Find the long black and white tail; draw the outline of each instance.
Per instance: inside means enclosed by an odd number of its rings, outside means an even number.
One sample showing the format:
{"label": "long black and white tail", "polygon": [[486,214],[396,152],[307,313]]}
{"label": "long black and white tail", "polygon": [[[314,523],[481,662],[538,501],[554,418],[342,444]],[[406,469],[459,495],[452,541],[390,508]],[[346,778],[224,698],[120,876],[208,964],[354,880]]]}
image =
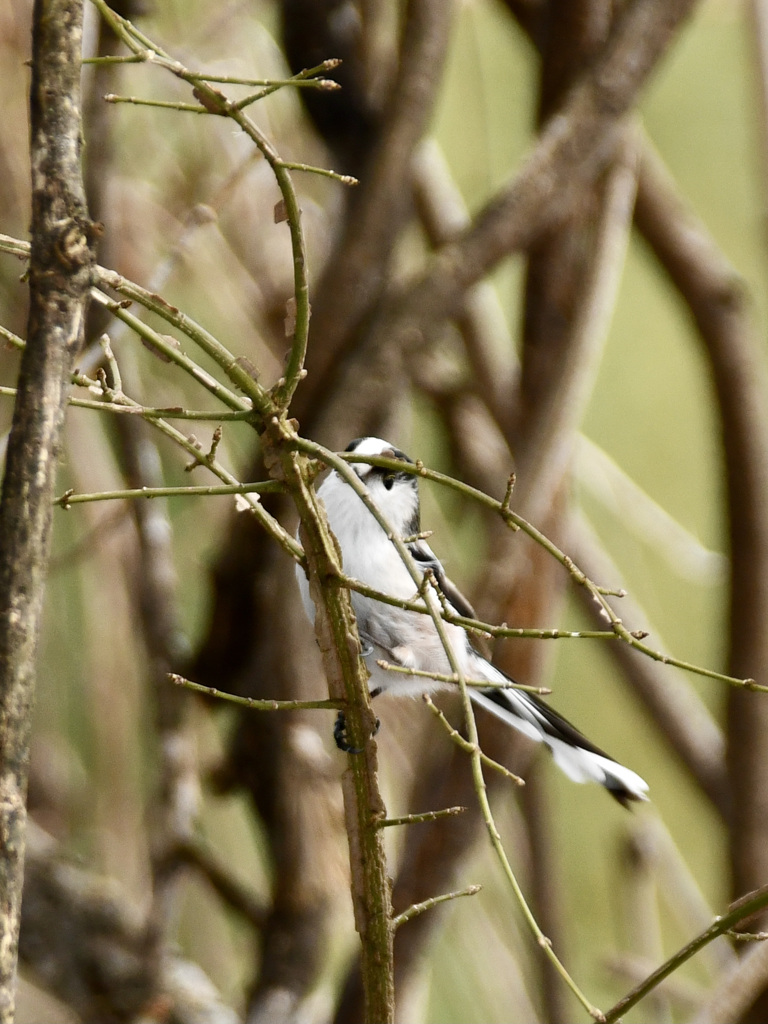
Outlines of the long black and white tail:
{"label": "long black and white tail", "polygon": [[[534,741],[543,742],[550,750],[558,767],[572,780],[579,783],[593,781],[603,785],[614,798],[624,806],[628,806],[630,802],[647,800],[648,785],[639,775],[614,760],[592,743],[564,718],[535,696],[522,691],[495,687],[487,690],[471,689],[471,697],[476,703]],[[486,674],[489,667],[495,676],[498,672],[500,682],[507,677],[485,662]]]}

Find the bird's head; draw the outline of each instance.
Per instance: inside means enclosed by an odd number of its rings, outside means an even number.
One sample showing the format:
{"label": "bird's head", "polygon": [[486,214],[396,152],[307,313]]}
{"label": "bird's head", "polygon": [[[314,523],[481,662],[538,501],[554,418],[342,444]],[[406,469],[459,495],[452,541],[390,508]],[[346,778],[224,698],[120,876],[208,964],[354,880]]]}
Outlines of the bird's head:
{"label": "bird's head", "polygon": [[[353,463],[352,467],[365,485],[377,506],[394,529],[402,536],[411,536],[419,532],[419,511],[418,482],[415,474],[392,469],[373,466],[366,463]],[[391,458],[413,465],[413,460],[389,442],[377,437],[365,437],[353,440],[347,447],[346,452],[364,456]]]}

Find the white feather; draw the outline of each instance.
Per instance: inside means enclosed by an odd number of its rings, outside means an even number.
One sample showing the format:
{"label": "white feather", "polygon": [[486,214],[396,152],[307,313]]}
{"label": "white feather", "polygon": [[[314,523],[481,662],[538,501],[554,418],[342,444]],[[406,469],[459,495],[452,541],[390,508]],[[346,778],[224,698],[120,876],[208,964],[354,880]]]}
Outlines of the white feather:
{"label": "white feather", "polygon": [[[376,662],[382,660],[406,668],[444,675],[452,674],[451,662],[430,616],[388,605],[352,591],[351,598],[370,676],[371,691],[418,695],[447,684],[384,670]],[[472,687],[471,696],[476,703],[534,741],[546,744],[559,768],[574,782],[596,781],[604,786],[620,801],[647,799],[648,786],[638,774],[610,759],[548,706],[520,691],[505,689],[503,699]],[[416,599],[418,588],[388,534],[347,483],[332,470],[318,489],[332,529],[340,545],[345,573],[383,593],[402,600]],[[352,466],[390,527],[402,537],[418,531],[419,498],[415,475],[395,474],[356,462]],[[472,648],[465,631],[455,624],[445,623],[443,628],[455,662],[466,677],[496,683],[507,681],[505,676]],[[445,577],[444,570],[424,541],[411,545],[415,557],[433,570],[462,607],[467,603]],[[355,454],[408,458],[383,439],[369,437],[353,443]],[[308,616],[313,620],[314,611],[305,574],[297,568],[298,583]],[[441,606],[432,588],[427,588],[426,599],[439,613]]]}

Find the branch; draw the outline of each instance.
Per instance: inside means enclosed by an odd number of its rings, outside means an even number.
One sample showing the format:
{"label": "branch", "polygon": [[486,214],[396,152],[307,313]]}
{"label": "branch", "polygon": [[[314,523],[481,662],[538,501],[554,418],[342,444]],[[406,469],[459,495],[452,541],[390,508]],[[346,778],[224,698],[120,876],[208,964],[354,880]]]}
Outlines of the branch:
{"label": "branch", "polygon": [[727,933],[742,921],[768,906],[768,886],[744,897],[735,904],[732,910],[724,916],[716,918],[711,925],[683,947],[640,984],[611,1008],[604,1017],[606,1024],[619,1021],[622,1016],[651,992],[666,978],[677,970],[684,963],[716,938]]}
{"label": "branch", "polygon": [[[303,379],[310,318],[306,256],[299,202],[287,167],[269,140],[238,104],[231,101],[220,91],[208,83],[203,75],[189,70],[136,29],[131,22],[112,11],[103,0],[91,0],[119,38],[137,55],[151,51],[153,64],[161,67],[192,86],[194,96],[208,113],[231,118],[254,143],[271,167],[281,193],[291,241],[293,269],[293,296],[295,300],[295,316],[292,343],[286,365],[286,370],[269,395],[242,371],[243,389],[262,413],[267,416],[275,410],[286,411],[300,380]],[[238,371],[238,361],[231,357],[231,380]],[[211,354],[220,361],[215,353],[224,347],[217,344]]]}
{"label": "branch", "polygon": [[472,885],[460,890],[454,891],[430,898],[418,904],[413,904],[393,919],[393,928],[398,928],[420,914],[438,905],[461,897],[474,895],[481,891],[482,885]]}
{"label": "branch", "polygon": [[[722,731],[696,692],[681,679],[661,670],[657,662],[635,656],[625,644],[610,645],[609,653],[621,667],[633,689],[647,709],[669,749],[685,766],[703,792],[726,820],[729,812],[728,782],[724,766],[725,740]],[[616,578],[618,571],[583,519],[576,518],[571,526],[570,545],[575,557],[588,573],[606,578]],[[598,621],[604,621],[601,610],[586,590],[579,588],[579,600],[588,615]],[[645,622],[642,609],[635,604],[630,596],[623,601],[626,616],[636,622]]]}
{"label": "branch", "polygon": [[76,0],[36,0],[33,16],[32,80],[30,94],[32,187],[32,245],[29,270],[30,302],[27,345],[23,354],[0,503],[0,729],[3,739],[0,761],[0,831],[3,837],[0,871],[0,1022],[14,1019],[15,978],[25,837],[25,804],[29,755],[30,713],[35,687],[35,657],[50,544],[52,502],[68,385],[73,362],[82,343],[84,319],[95,256],[93,246],[97,231],[87,215],[81,169],[80,65],[82,29],[82,4]]}
{"label": "branch", "polygon": [[[341,570],[338,548],[328,526],[325,512],[309,482],[315,475],[308,459],[295,450],[299,441],[289,424],[274,418],[265,437],[265,460],[273,476],[282,478],[295,503],[301,522],[301,535],[307,561],[310,592],[315,606],[315,630],[332,699],[347,701],[345,713],[350,743],[362,753],[350,756],[342,782],[350,857],[355,924],[361,939],[362,972],[366,998],[366,1021],[370,1024],[387,1024],[394,1019],[393,936],[391,897],[380,820],[387,816],[378,785],[376,745],[372,737],[376,721],[370,706],[367,671],[360,655],[361,648],[348,591],[323,584],[328,578],[336,576]],[[355,476],[342,462],[342,467]]]}
{"label": "branch", "polygon": [[74,1009],[84,1021],[108,1021],[121,1024],[149,1017],[152,1005],[163,1005],[164,1020],[172,1024],[235,1024],[238,1016],[224,1002],[199,967],[170,953],[158,958],[153,937],[138,912],[134,901],[109,880],[98,877],[63,860],[54,841],[30,822],[29,845],[24,891],[24,915],[20,943],[20,961],[53,993]]}
{"label": "branch", "polygon": [[[376,508],[371,502],[357,475],[344,469],[344,462],[363,462],[404,473],[411,473],[438,483],[466,496],[499,515],[508,527],[523,531],[566,569],[577,584],[586,590],[602,611],[618,639],[656,661],[675,666],[689,672],[725,682],[732,687],[753,692],[768,692],[768,685],[756,683],[753,678],[742,678],[695,665],[662,652],[643,642],[645,634],[627,628],[608,602],[607,597],[623,597],[625,592],[597,584],[562,550],[536,527],[511,509],[507,500],[500,501],[480,490],[450,476],[427,468],[420,462],[411,464],[395,459],[342,453],[338,455],[302,438],[296,438],[296,446],[336,469],[358,494],[388,534],[392,533]],[[393,537],[393,541],[407,565],[410,558],[400,538]],[[417,570],[411,573],[418,587],[419,579]],[[484,624],[478,623],[482,632]]]}
{"label": "branch", "polygon": [[396,333],[403,343],[416,331],[434,338],[446,320],[455,316],[468,290],[512,252],[521,251],[565,219],[586,188],[613,158],[621,121],[637,99],[637,94],[683,22],[695,5],[695,0],[633,0],[622,9],[607,44],[592,66],[570,91],[562,108],[545,124],[534,149],[513,181],[479,212],[472,225],[452,243],[441,248],[428,271],[397,298],[372,342],[374,350],[383,336]]}
{"label": "branch", "polygon": [[253,710],[270,711],[320,709],[338,710],[347,705],[340,699],[320,700],[316,701],[259,699],[237,695],[199,684],[174,673],[169,673],[168,678],[170,682],[204,696],[227,701]]}
{"label": "branch", "polygon": [[414,152],[431,118],[447,48],[454,5],[446,0],[410,0],[404,9],[402,37],[397,56],[397,75],[387,102],[387,115],[368,156],[360,187],[351,198],[348,213],[313,299],[313,343],[306,360],[310,379],[298,395],[293,411],[306,430],[314,431],[321,411],[327,408],[328,396],[338,385],[340,365],[358,340],[367,318],[379,302],[388,280],[393,252],[408,214],[410,168]]}
{"label": "branch", "polygon": [[[636,216],[638,226],[688,306],[704,343],[718,399],[727,478],[728,523],[731,561],[728,669],[734,673],[768,678],[768,638],[764,626],[768,613],[768,519],[765,514],[765,495],[768,491],[768,376],[760,342],[750,315],[743,284],[700,222],[678,196],[667,171],[648,146],[641,164]],[[754,887],[768,876],[768,826],[762,800],[768,786],[768,702],[737,691],[729,698],[728,746],[731,810],[731,848],[735,892]]]}

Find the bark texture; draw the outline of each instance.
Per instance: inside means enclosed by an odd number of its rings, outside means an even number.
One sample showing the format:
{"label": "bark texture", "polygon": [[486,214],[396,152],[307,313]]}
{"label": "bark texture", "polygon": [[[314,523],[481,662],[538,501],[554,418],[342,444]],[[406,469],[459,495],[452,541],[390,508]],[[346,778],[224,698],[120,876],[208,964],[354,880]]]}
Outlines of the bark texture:
{"label": "bark texture", "polygon": [[37,0],[34,9],[32,81],[30,97],[32,185],[32,247],[29,274],[30,298],[27,345],[23,356],[0,505],[0,1021],[12,1021],[24,856],[30,719],[35,683],[35,658],[49,550],[52,503],[69,376],[83,336],[83,324],[93,261],[94,226],[87,217],[80,168],[80,60],[83,5],[77,0]]}

